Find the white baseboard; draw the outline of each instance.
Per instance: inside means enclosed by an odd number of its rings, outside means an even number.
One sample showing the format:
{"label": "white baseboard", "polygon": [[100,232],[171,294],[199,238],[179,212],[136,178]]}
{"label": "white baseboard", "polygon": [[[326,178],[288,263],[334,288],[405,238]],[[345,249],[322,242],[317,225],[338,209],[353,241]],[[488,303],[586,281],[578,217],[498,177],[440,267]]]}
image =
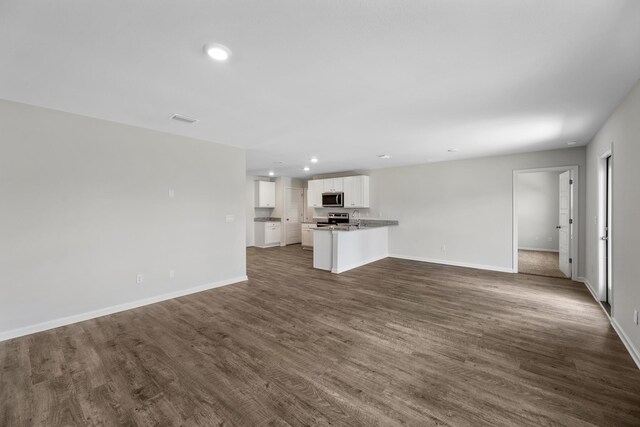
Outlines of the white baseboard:
{"label": "white baseboard", "polygon": [[492,271],[511,273],[515,273],[512,268],[501,267],[486,265],[468,263],[453,261],[420,257],[412,256],[408,255],[394,254],[390,254],[389,257],[409,260],[439,264],[446,265]]}
{"label": "white baseboard", "polygon": [[632,342],[618,323],[615,318],[611,318],[611,323],[614,329],[627,349],[639,369],[640,369],[640,352],[635,347]]}
{"label": "white baseboard", "polygon": [[518,250],[536,251],[541,252],[548,252],[559,253],[559,250],[555,249],[549,249],[537,248],[519,247]]}
{"label": "white baseboard", "polygon": [[598,304],[601,308],[607,317],[611,322],[611,317],[601,302],[595,290],[587,278],[583,277],[579,277],[575,279],[576,281],[581,282],[585,284],[585,286],[591,294],[594,299]]}
{"label": "white baseboard", "polygon": [[590,283],[587,279],[583,277],[579,277],[577,281],[583,282],[597,303],[602,309],[610,321],[611,324],[634,361],[640,370],[640,352],[635,347],[632,342],[626,334],[615,318],[611,317],[602,304],[597,294]]}
{"label": "white baseboard", "polygon": [[151,297],[91,311],[48,321],[3,332],[0,332],[0,342],[11,339],[79,322],[143,306],[191,294],[248,280],[248,277],[245,275],[216,282]]}
{"label": "white baseboard", "polygon": [[[578,277],[574,280],[584,283],[586,287],[594,298],[594,300],[600,304],[600,301],[598,296],[595,290],[587,278],[583,277]],[[606,309],[605,312],[606,314]]]}
{"label": "white baseboard", "polygon": [[364,261],[352,264],[347,266],[340,269],[332,268],[331,272],[337,274],[368,264],[372,262],[378,261],[386,258],[390,256],[386,253],[385,255],[377,257],[373,257]]}
{"label": "white baseboard", "polygon": [[285,246],[278,243],[274,243],[276,244],[262,245],[254,245],[254,247],[259,248],[265,249],[266,248],[278,247]]}

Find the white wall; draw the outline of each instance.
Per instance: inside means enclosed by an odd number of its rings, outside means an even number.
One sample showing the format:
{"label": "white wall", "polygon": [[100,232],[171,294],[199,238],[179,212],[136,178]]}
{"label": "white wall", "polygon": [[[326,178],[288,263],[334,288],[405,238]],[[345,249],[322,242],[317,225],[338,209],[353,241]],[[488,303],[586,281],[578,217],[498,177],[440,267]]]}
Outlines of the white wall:
{"label": "white wall", "polygon": [[[0,339],[56,325],[56,320],[92,312],[103,312],[114,306],[130,306],[136,302],[153,300],[167,294],[184,293],[197,286],[235,282],[245,278],[245,156],[242,150],[212,143],[0,100],[0,198],[2,202],[0,211]],[[144,284],[136,284],[137,273],[144,273]],[[226,222],[227,213],[235,216],[235,222]],[[169,269],[177,271],[175,279],[169,279]],[[175,198],[169,198],[169,188],[175,189]]]}
{"label": "white wall", "polygon": [[557,226],[559,219],[559,172],[535,172],[518,174],[517,200],[518,208],[518,241],[520,249],[546,250],[558,252],[559,247]]}
{"label": "white wall", "polygon": [[[370,218],[398,219],[401,225],[390,228],[390,254],[411,258],[501,270],[512,271],[513,244],[512,229],[513,170],[559,166],[579,165],[579,182],[585,181],[585,147],[504,156],[472,159],[375,170],[370,172],[371,198]],[[585,185],[580,187],[579,217],[584,219],[585,205]],[[579,268],[581,272],[584,265],[584,248],[579,246]],[[584,235],[584,221],[579,221],[580,234]]]}
{"label": "white wall", "polygon": [[598,163],[601,155],[613,145],[613,228],[612,232],[613,272],[612,316],[634,348],[637,356],[640,348],[640,327],[633,322],[633,309],[640,310],[640,265],[639,261],[640,245],[640,227],[638,223],[640,215],[640,82],[638,82],[627,97],[597,134],[587,148],[587,166],[589,191],[587,205],[588,226],[586,232],[586,253],[588,264],[586,275],[589,283],[600,298],[605,298],[604,282],[600,280],[598,260],[598,250],[603,244],[600,239],[601,233],[598,227],[603,219],[598,213]]}

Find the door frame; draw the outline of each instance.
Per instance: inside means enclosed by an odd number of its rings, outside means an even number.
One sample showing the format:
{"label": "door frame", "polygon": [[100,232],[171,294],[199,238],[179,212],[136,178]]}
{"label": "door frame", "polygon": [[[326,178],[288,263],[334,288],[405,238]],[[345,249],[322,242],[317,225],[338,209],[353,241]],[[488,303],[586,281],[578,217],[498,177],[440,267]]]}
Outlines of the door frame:
{"label": "door frame", "polygon": [[578,276],[578,272],[579,256],[578,257],[580,220],[579,215],[579,165],[523,169],[513,170],[512,197],[512,234],[513,238],[512,245],[512,267],[513,273],[518,273],[518,213],[517,209],[518,205],[518,176],[525,173],[546,172],[561,172],[570,171],[573,184],[571,187],[571,217],[573,221],[570,234],[570,257],[572,258],[571,275],[570,280],[577,280]]}
{"label": "door frame", "polygon": [[305,210],[304,201],[304,193],[303,188],[290,186],[288,187],[284,187],[284,203],[283,216],[281,220],[283,227],[284,232],[282,234],[281,246],[288,246],[287,240],[288,230],[291,225],[287,220],[288,201],[290,190],[300,190],[301,194],[302,202],[302,208],[301,206],[303,216],[298,224],[299,228],[304,220],[304,208]]}
{"label": "door frame", "polygon": [[[607,158],[611,156],[612,168],[615,161],[613,157],[613,143],[611,143],[608,149],[601,154],[598,159],[598,203],[597,212],[596,237],[598,240],[597,251],[598,285],[597,294],[600,301],[606,301],[607,273],[611,289],[610,301],[609,303],[611,311],[610,315],[613,316],[613,296],[615,292],[613,288],[613,252],[614,250],[612,242],[613,238],[613,223],[612,218],[609,218],[610,226],[608,232],[610,254],[608,261],[606,256],[607,242],[600,239],[605,233],[607,213]],[[613,174],[611,177],[611,192],[608,196],[613,200]],[[610,215],[613,216],[614,207],[612,203]],[[604,268],[605,262],[609,264]]]}

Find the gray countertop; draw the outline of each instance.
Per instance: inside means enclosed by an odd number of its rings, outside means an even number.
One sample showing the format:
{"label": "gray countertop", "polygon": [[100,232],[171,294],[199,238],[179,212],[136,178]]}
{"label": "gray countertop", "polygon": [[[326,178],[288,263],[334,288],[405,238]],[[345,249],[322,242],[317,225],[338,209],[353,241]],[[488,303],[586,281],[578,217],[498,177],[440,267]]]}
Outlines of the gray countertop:
{"label": "gray countertop", "polygon": [[258,218],[254,218],[254,222],[280,222],[281,220],[281,218],[271,217],[256,217]]}
{"label": "gray countertop", "polygon": [[397,220],[376,220],[364,219],[360,221],[359,227],[357,224],[357,221],[352,221],[348,224],[342,224],[334,226],[326,227],[322,227],[316,228],[313,230],[324,231],[324,230],[331,231],[356,231],[382,227],[395,226],[400,224]]}

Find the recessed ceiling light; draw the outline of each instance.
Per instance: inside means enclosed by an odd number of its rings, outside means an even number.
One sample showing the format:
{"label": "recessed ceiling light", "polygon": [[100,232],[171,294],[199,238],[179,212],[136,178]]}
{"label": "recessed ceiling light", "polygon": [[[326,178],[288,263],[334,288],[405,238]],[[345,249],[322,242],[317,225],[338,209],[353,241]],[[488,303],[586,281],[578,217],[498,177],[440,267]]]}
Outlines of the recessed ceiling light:
{"label": "recessed ceiling light", "polygon": [[386,154],[385,154],[378,155],[378,158],[383,159],[390,159],[391,157],[390,155]]}
{"label": "recessed ceiling light", "polygon": [[273,176],[276,174],[272,171],[269,171],[268,174],[269,176]]}
{"label": "recessed ceiling light", "polygon": [[306,166],[302,169],[306,172],[310,171],[310,167]]}
{"label": "recessed ceiling light", "polygon": [[459,149],[457,148],[452,148],[447,150],[449,151],[447,152],[453,152],[451,153],[458,152],[459,152]]}
{"label": "recessed ceiling light", "polygon": [[219,62],[226,62],[231,56],[231,50],[225,46],[220,44],[206,44],[204,48],[205,53],[211,58]]}
{"label": "recessed ceiling light", "polygon": [[310,159],[311,163],[316,163],[318,162],[318,158],[317,157],[313,157]]}
{"label": "recessed ceiling light", "polygon": [[573,140],[572,141],[568,141],[567,144],[567,145],[572,146],[577,144],[577,141]]}

